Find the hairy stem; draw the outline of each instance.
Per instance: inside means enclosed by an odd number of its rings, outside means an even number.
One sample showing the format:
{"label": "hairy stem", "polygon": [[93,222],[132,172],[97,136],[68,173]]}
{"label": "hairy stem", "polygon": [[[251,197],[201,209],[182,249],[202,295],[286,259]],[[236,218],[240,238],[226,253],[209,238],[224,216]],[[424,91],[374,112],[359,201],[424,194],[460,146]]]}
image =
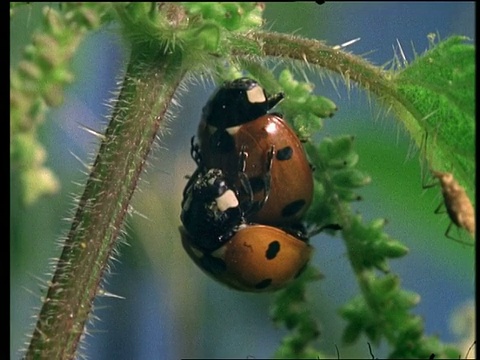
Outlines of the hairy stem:
{"label": "hairy stem", "polygon": [[[421,142],[423,120],[417,109],[397,91],[395,84],[392,80],[392,73],[383,70],[379,67],[373,65],[360,57],[330,46],[318,40],[306,39],[285,34],[262,32],[256,32],[247,36],[260,44],[261,52],[260,56],[265,56],[302,61],[307,66],[316,66],[325,70],[329,70],[342,76],[348,88],[353,81],[373,95],[388,109],[392,109],[415,140],[419,146]],[[235,54],[242,56],[246,54]]]}
{"label": "hairy stem", "polygon": [[110,123],[102,140],[101,146],[80,201],[55,272],[46,296],[26,355],[27,359],[39,358],[46,359],[70,359],[74,357],[102,278],[113,250],[122,231],[122,225],[129,210],[129,203],[137,185],[153,142],[175,91],[184,74],[178,56],[174,54],[160,56],[149,63],[134,57],[130,62],[119,98],[116,103]]}

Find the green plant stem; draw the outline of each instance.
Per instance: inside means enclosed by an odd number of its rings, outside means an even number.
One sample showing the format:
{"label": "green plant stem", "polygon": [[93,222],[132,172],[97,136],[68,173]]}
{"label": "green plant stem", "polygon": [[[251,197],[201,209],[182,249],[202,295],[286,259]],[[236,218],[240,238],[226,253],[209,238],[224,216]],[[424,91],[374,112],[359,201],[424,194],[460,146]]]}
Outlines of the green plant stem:
{"label": "green plant stem", "polygon": [[[397,91],[395,84],[392,80],[392,72],[385,71],[360,57],[327,45],[322,41],[307,39],[285,34],[264,32],[256,32],[248,35],[248,38],[258,42],[260,47],[260,57],[264,56],[301,61],[307,67],[314,66],[324,70],[329,70],[342,76],[347,87],[351,87],[351,80],[363,88],[370,94],[376,95],[378,100],[383,104],[386,109],[392,110],[398,115],[397,117],[404,125],[419,146],[421,142],[421,138],[424,133],[422,129],[425,125],[421,115],[415,107]],[[235,54],[241,56],[246,54]]]}
{"label": "green plant stem", "polygon": [[[402,94],[396,86],[402,83],[396,79],[397,73],[385,70],[372,64],[358,56],[327,45],[323,42],[316,40],[303,38],[285,34],[262,32],[253,32],[246,37],[258,43],[256,56],[265,57],[270,57],[300,61],[307,67],[315,67],[319,70],[329,70],[342,76],[348,89],[352,81],[367,91],[368,96],[374,95],[385,110],[393,112],[420,149],[422,145],[422,139],[425,133],[434,134],[439,130],[427,121],[429,114],[422,113],[418,104],[414,104]],[[452,150],[451,145],[446,144],[444,139],[438,137],[435,152],[441,152],[441,156],[432,156],[429,160],[429,166],[434,169],[444,169],[446,158],[454,169],[458,180],[469,192],[471,199],[474,187],[471,174],[471,168],[466,167],[454,156],[456,152]],[[236,56],[247,57],[252,55],[237,52]]]}
{"label": "green plant stem", "polygon": [[101,280],[122,231],[122,225],[129,210],[129,203],[137,185],[153,142],[177,87],[185,73],[177,56],[173,54],[160,56],[150,63],[135,57],[131,59],[119,97],[116,102],[111,121],[105,134],[102,138],[102,144],[81,198],[53,278],[44,301],[26,356],[27,359],[70,359],[74,357],[94,300],[100,289]]}

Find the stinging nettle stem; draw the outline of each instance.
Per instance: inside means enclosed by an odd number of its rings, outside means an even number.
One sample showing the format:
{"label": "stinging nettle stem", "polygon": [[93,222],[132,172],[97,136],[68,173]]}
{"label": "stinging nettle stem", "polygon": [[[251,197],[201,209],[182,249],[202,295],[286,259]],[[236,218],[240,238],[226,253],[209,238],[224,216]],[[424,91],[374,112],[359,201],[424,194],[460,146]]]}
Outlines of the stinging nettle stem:
{"label": "stinging nettle stem", "polygon": [[115,104],[114,111],[76,212],[52,281],[45,299],[25,358],[70,359],[74,357],[95,297],[99,290],[100,283],[122,229],[132,196],[136,188],[152,145],[175,91],[183,77],[184,71],[178,58],[174,53],[147,63],[136,58],[130,62],[119,97]]}

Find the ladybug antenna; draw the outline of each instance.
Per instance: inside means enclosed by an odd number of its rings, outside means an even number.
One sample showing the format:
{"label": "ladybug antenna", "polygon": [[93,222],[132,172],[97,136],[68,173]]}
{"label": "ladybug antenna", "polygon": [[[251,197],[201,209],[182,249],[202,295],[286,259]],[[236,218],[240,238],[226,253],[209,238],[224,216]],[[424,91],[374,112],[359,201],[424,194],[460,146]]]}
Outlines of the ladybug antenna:
{"label": "ladybug antenna", "polygon": [[273,159],[275,155],[275,145],[271,145],[271,147],[267,154],[266,172],[263,180],[264,184],[263,188],[264,190],[264,194],[263,198],[259,204],[258,205],[259,209],[262,208],[267,201],[270,195],[271,175],[271,170],[273,162]]}
{"label": "ladybug antenna", "polygon": [[280,102],[284,99],[284,93],[280,92],[280,93],[275,94],[267,98],[267,102],[268,110],[272,109],[273,108]]}

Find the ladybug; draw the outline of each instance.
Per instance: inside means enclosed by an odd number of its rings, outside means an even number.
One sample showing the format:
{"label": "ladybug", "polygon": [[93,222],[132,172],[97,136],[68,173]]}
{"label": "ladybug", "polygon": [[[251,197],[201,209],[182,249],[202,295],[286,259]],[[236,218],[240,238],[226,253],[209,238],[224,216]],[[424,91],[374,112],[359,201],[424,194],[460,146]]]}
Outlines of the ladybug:
{"label": "ladybug", "polygon": [[[261,159],[264,160],[262,173],[254,179],[250,179],[246,173],[247,162],[248,154],[245,150],[245,146],[242,146],[237,156],[231,156],[235,159],[226,166],[230,171],[229,176],[221,174],[231,183],[235,184],[240,193],[237,193],[241,198],[243,202],[249,201],[253,211],[255,205],[257,210],[262,208],[269,196],[271,179],[271,170],[274,157],[276,153],[273,144]],[[198,144],[195,144],[195,137],[191,138],[191,155],[197,165],[197,169],[192,178],[200,177],[206,173],[209,169],[204,162]],[[255,187],[256,198],[258,200],[253,204],[254,194],[252,183]],[[191,184],[189,182],[184,191],[184,200],[186,196],[185,193]],[[263,189],[263,194],[258,193]],[[215,169],[213,166],[211,169]],[[218,170],[224,170],[216,168]]]}
{"label": "ladybug", "polygon": [[[235,187],[229,186],[221,169],[210,169],[205,173],[197,169],[190,180],[185,189],[182,204],[181,220],[187,232],[195,236],[195,246],[206,251],[216,249],[228,238],[232,235],[234,227],[243,221],[245,214],[254,207],[249,199],[243,204],[239,201],[238,192]],[[246,192],[251,191],[248,181],[246,181]]]}
{"label": "ladybug", "polygon": [[281,101],[284,97],[283,93],[279,93],[272,96],[268,96],[262,87],[254,80],[246,77],[245,77],[231,81],[227,81],[222,84],[210,98],[202,111],[202,121],[211,126],[222,129],[235,127],[256,119],[265,114]]}
{"label": "ladybug", "polygon": [[[235,186],[230,184],[221,169],[210,169],[205,172],[200,166],[185,186],[181,217],[183,225],[180,229],[183,246],[187,253],[200,268],[215,279],[236,289],[256,292],[277,290],[298,276],[306,266],[311,256],[312,248],[307,242],[308,238],[302,230],[286,230],[270,226],[247,223],[246,218],[251,211],[257,211],[250,198],[243,204],[238,197],[239,192]],[[242,161],[239,165],[239,178],[248,192],[249,182],[242,170]]]}
{"label": "ladybug", "polygon": [[256,198],[258,201],[258,194],[266,191],[263,180],[267,171],[269,149],[274,149],[273,165],[271,164],[269,198],[258,212],[252,215],[250,221],[272,225],[286,225],[298,222],[311,204],[313,196],[313,179],[312,168],[309,163],[301,142],[296,135],[279,114],[265,114],[242,124],[229,127],[229,121],[223,124],[215,122],[216,126],[206,121],[213,118],[204,113],[198,129],[199,149],[203,164],[207,168],[220,168],[225,172],[229,180],[234,182],[236,174],[235,165],[239,162],[238,155],[241,150],[248,155],[245,170]]}
{"label": "ladybug", "polygon": [[234,226],[240,222],[243,216],[237,194],[235,190],[227,185],[223,172],[219,169],[210,169],[207,173],[203,174],[196,170],[185,189],[182,204],[181,220],[188,232],[195,235],[196,243],[197,247],[207,250],[216,248],[223,242],[223,238],[230,236],[231,230]]}
{"label": "ladybug", "polygon": [[306,240],[291,234],[279,228],[265,225],[242,223],[234,228],[233,235],[217,249],[210,252],[202,251],[193,245],[196,241],[184,228],[180,227],[183,246],[189,256],[205,273],[221,283],[238,290],[252,292],[261,292],[274,291],[282,288],[300,275],[307,266],[312,254],[313,250]]}
{"label": "ladybug", "polygon": [[[216,168],[209,169],[199,166],[189,180],[183,193],[181,220],[187,232],[195,236],[196,240],[195,246],[208,251],[219,247],[225,238],[231,236],[234,227],[246,218],[249,214],[261,208],[268,197],[269,181],[269,171],[268,169],[263,180],[265,191],[262,199],[258,202],[254,202],[253,191],[247,176],[244,171],[247,154],[240,152],[239,157],[240,161],[237,165],[237,186],[231,184],[227,179],[223,171]],[[200,156],[192,141],[192,157],[201,164]],[[273,157],[273,149],[268,158]]]}
{"label": "ladybug", "polygon": [[[198,129],[199,152],[204,166],[208,168],[221,168],[231,183],[236,181],[236,165],[239,160],[237,155],[243,151],[248,157],[245,168],[245,172],[250,182],[256,201],[261,201],[265,192],[270,196],[260,209],[248,219],[254,222],[278,226],[298,223],[312,202],[313,194],[313,179],[312,170],[302,145],[296,134],[283,119],[281,114],[268,112],[284,98],[281,93],[269,97],[256,81],[245,77],[229,82],[225,82],[212,96],[203,109],[202,116]],[[270,165],[270,188],[266,189],[264,179]],[[268,155],[271,148],[275,150],[274,163],[269,165]]]}

